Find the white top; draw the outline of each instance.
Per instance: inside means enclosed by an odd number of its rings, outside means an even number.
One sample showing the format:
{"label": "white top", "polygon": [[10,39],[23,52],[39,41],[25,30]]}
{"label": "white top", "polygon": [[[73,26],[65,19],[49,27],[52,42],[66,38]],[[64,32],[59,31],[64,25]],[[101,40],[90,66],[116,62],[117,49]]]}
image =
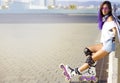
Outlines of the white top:
{"label": "white top", "polygon": [[115,27],[116,27],[116,23],[113,21],[108,22],[106,21],[103,25],[101,36],[101,38],[100,42],[103,43],[110,39],[114,37],[114,33],[111,31],[110,30]]}

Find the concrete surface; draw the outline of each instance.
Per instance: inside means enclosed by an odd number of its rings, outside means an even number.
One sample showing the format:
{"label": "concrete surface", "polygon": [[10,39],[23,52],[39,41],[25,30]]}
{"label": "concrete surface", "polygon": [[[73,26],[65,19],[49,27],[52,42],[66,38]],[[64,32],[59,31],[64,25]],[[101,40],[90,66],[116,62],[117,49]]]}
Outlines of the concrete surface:
{"label": "concrete surface", "polygon": [[[99,32],[97,28],[97,24],[95,23],[82,23],[84,24],[76,23],[69,23],[65,24],[63,23],[59,24],[56,23],[52,24],[0,24],[0,83],[67,83],[64,79],[62,72],[59,68],[59,64],[61,63],[68,64],[72,67],[76,67],[82,65],[84,62],[86,57],[85,57],[83,53],[83,49],[87,46],[91,45],[95,43]],[[78,83],[78,79],[75,79],[76,83]]]}

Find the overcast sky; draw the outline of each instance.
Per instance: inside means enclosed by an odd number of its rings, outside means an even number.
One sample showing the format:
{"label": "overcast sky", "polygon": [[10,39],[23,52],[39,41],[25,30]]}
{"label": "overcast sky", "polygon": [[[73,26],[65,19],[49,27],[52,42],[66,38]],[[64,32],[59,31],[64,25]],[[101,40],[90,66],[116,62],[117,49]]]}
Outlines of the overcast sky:
{"label": "overcast sky", "polygon": [[[104,0],[79,0],[80,2],[91,1],[106,1]],[[59,1],[79,1],[77,0],[56,0]],[[120,2],[120,0],[110,0],[108,1]]]}
{"label": "overcast sky", "polygon": [[[81,2],[90,1],[106,1],[104,0],[55,0],[58,1],[77,1]],[[13,0],[15,1],[28,3],[30,0]],[[114,2],[112,1],[116,2],[120,2],[120,0],[108,0],[110,1]],[[33,0],[33,1],[34,1],[35,0]]]}

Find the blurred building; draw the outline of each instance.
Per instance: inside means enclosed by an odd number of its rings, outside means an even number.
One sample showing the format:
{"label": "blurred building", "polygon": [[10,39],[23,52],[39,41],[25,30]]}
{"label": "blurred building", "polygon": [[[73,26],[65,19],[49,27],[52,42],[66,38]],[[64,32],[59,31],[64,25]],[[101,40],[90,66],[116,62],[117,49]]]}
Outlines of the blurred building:
{"label": "blurred building", "polygon": [[0,9],[5,9],[9,8],[9,2],[11,1],[7,0],[0,0]]}
{"label": "blurred building", "polygon": [[46,0],[46,5],[49,6],[55,6],[55,0]]}
{"label": "blurred building", "polygon": [[30,0],[29,7],[31,9],[46,9],[47,8],[46,3],[48,1],[44,0]]}
{"label": "blurred building", "polygon": [[16,10],[14,11],[24,10],[28,8],[28,3],[24,3],[20,2],[22,3],[18,2],[13,2],[13,4],[10,4],[10,10]]}
{"label": "blurred building", "polygon": [[32,9],[47,9],[49,5],[50,6],[55,6],[55,0],[30,0],[30,4],[29,8]]}

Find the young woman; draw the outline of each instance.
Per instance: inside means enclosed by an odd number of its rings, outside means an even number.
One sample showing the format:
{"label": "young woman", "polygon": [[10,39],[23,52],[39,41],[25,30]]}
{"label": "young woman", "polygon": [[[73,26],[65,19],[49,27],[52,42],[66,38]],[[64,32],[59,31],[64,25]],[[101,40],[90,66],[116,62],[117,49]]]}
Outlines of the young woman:
{"label": "young woman", "polygon": [[114,18],[112,14],[112,10],[111,3],[108,1],[104,1],[101,5],[99,11],[99,17],[98,15],[99,22],[98,22],[100,30],[101,30],[101,38],[100,43],[95,45],[91,46],[85,48],[84,52],[87,57],[86,61],[82,66],[78,68],[72,69],[70,66],[66,65],[66,69],[68,73],[70,76],[71,77],[75,75],[82,75],[82,72],[90,67],[94,66],[95,62],[99,60],[108,55],[109,55],[109,53],[115,50],[115,35],[117,34],[116,23]]}

